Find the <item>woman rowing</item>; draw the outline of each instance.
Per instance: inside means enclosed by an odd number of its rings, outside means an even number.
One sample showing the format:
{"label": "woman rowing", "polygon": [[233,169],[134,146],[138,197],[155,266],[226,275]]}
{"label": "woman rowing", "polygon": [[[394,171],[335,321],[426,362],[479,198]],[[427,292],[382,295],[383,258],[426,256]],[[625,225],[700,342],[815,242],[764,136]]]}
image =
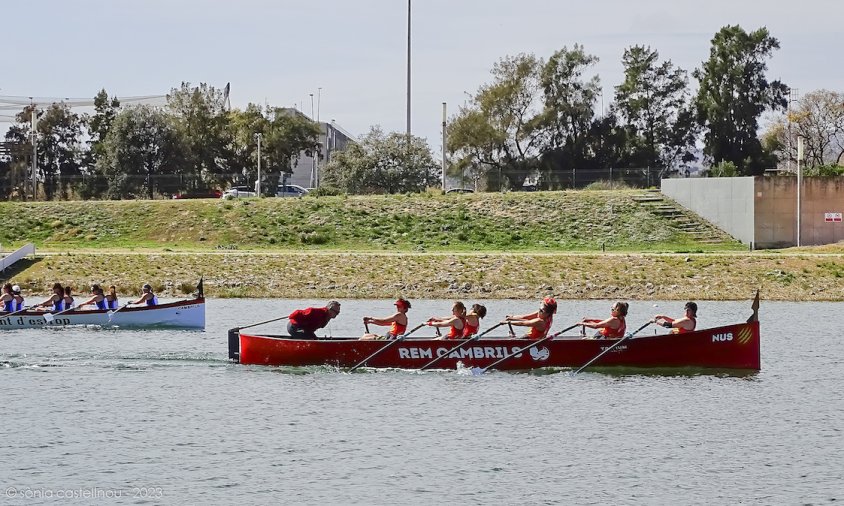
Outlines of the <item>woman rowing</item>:
{"label": "woman rowing", "polygon": [[553,313],[556,309],[556,305],[552,306],[543,302],[537,312],[518,316],[507,316],[502,323],[529,328],[528,332],[522,338],[534,340],[544,339],[547,336],[553,321]]}
{"label": "woman rowing", "polygon": [[116,292],[116,288],[114,284],[109,287],[109,292],[105,294],[106,306],[109,309],[118,309],[118,300]]}
{"label": "woman rowing", "polygon": [[684,309],[685,311],[684,316],[676,319],[663,315],[655,315],[651,321],[671,330],[674,333],[680,334],[696,330],[696,321],[697,303],[689,301],[685,304]]}
{"label": "woman rowing", "polygon": [[406,333],[408,322],[407,313],[412,304],[401,296],[394,304],[397,308],[397,312],[390,316],[383,318],[378,318],[366,316],[362,319],[365,325],[370,324],[381,326],[391,326],[385,336],[381,336],[373,333],[368,333],[361,337],[362,340],[391,339],[396,339],[397,337]]}
{"label": "woman rowing", "polygon": [[96,310],[103,310],[107,309],[105,301],[105,297],[103,289],[97,284],[93,284],[91,287],[91,295],[89,299],[85,301],[80,303],[77,307],[82,308],[82,307],[91,305],[95,307]]}
{"label": "woman rowing", "polygon": [[480,323],[480,319],[484,318],[487,312],[485,306],[478,304],[473,304],[470,311],[466,314],[464,330],[463,331],[463,337],[468,338],[478,333]]}
{"label": "woman rowing", "polygon": [[432,317],[427,320],[426,325],[441,328],[449,327],[449,331],[447,335],[438,339],[462,339],[465,325],[466,311],[465,305],[460,301],[455,301],[452,307],[452,316],[448,317]]}
{"label": "woman rowing", "polygon": [[522,320],[522,321],[538,319],[543,308],[548,308],[547,321],[547,327],[549,330],[553,323],[553,317],[557,311],[557,303],[555,299],[547,295],[542,301],[540,305],[540,309],[535,312],[522,315],[507,315],[505,321],[517,321]]}
{"label": "woman rowing", "polygon": [[24,306],[24,298],[21,293],[21,288],[17,285],[12,285],[12,293],[14,297],[15,301],[15,305],[14,310],[17,311],[22,311]]}
{"label": "woman rowing", "polygon": [[48,299],[41,303],[34,306],[35,309],[45,311],[62,311],[64,307],[63,301],[64,293],[64,289],[60,283],[55,282],[52,288],[52,294]]}
{"label": "woman rowing", "polygon": [[67,310],[71,309],[74,305],[74,299],[72,296],[72,287],[65,285],[63,293],[63,300],[64,308]]}
{"label": "woman rowing", "polygon": [[599,330],[593,338],[614,339],[618,339],[623,338],[626,330],[626,317],[629,307],[628,303],[618,301],[611,307],[611,317],[603,320],[584,318],[578,325]]}
{"label": "woman rowing", "polygon": [[5,283],[2,288],[2,295],[0,295],[0,303],[2,306],[2,311],[9,313],[14,312],[15,303],[14,294],[13,296],[12,287],[13,285],[10,283]]}
{"label": "woman rowing", "polygon": [[[137,300],[129,303],[131,304],[136,305],[154,306],[158,305],[158,300],[156,296],[153,292],[150,284],[144,284],[142,287],[142,293],[141,297]],[[115,308],[117,300],[116,294],[114,294]]]}

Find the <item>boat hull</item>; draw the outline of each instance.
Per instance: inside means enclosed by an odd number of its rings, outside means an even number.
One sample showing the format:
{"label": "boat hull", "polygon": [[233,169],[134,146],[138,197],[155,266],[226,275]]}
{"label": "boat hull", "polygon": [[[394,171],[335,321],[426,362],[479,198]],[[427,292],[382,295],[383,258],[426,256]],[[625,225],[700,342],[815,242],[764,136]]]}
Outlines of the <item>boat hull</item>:
{"label": "boat hull", "polygon": [[[760,323],[754,322],[726,326],[682,334],[659,335],[628,339],[600,358],[594,367],[703,368],[760,370]],[[229,336],[230,358],[243,364],[278,366],[305,366],[326,365],[344,368],[353,366],[389,344],[384,341],[362,341],[355,339],[301,340],[288,337],[241,333],[234,329]],[[561,337],[544,343],[503,362],[495,368],[506,370],[525,370],[553,367],[575,368],[583,365],[616,342],[612,340],[593,340]],[[457,340],[408,339],[370,358],[366,367],[417,369],[461,343]],[[531,341],[522,339],[492,338],[473,342],[437,362],[434,369],[456,369],[459,363],[466,367],[485,367],[509,354],[530,345]]]}
{"label": "boat hull", "polygon": [[127,307],[111,312],[107,310],[73,310],[56,314],[51,322],[47,321],[43,312],[29,311],[4,317],[0,312],[0,329],[48,328],[78,325],[93,325],[124,328],[134,328],[155,327],[205,329],[205,298],[198,298],[151,306]]}

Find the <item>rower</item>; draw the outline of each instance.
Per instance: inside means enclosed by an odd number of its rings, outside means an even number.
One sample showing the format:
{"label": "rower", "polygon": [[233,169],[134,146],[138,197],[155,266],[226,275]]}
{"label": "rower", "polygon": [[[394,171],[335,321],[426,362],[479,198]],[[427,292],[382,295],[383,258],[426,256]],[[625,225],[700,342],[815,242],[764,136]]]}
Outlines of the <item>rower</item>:
{"label": "rower", "polygon": [[626,316],[628,312],[629,304],[625,302],[616,302],[611,309],[611,317],[604,320],[592,319],[585,318],[577,325],[582,325],[589,328],[598,329],[598,331],[593,338],[612,339],[618,339],[623,338],[626,330]]}
{"label": "rower", "polygon": [[425,324],[429,326],[438,327],[450,327],[449,331],[446,336],[438,338],[438,340],[447,339],[462,339],[465,325],[466,309],[464,304],[460,301],[455,301],[452,307],[452,316],[448,317],[431,317]]}
{"label": "rower", "polygon": [[466,318],[463,333],[463,338],[468,338],[478,333],[480,323],[480,319],[483,319],[487,313],[487,309],[482,304],[473,304],[470,311],[466,314]]}
{"label": "rower", "polygon": [[361,337],[361,340],[365,340],[396,339],[397,337],[406,333],[408,323],[407,312],[411,307],[411,303],[402,297],[399,297],[394,304],[397,308],[397,312],[390,316],[383,318],[377,318],[366,316],[363,319],[364,324],[371,324],[382,326],[391,326],[385,336],[381,336],[372,333],[368,333]]}
{"label": "rower", "polygon": [[671,329],[672,333],[680,334],[694,331],[696,328],[697,303],[690,301],[685,304],[684,308],[685,312],[684,316],[676,319],[663,315],[655,315],[651,321],[666,328]]}
{"label": "rower", "polygon": [[64,290],[60,283],[56,282],[52,288],[52,294],[48,299],[41,303],[33,306],[39,310],[52,311],[62,311],[64,306],[63,302]]}
{"label": "rower", "polygon": [[24,306],[24,298],[21,294],[21,288],[17,285],[12,285],[12,293],[14,297],[15,301],[15,306],[14,311],[22,311]]}
{"label": "rower", "polygon": [[66,285],[64,288],[63,301],[65,310],[68,310],[72,308],[74,304],[74,299],[72,296],[72,288]]}
{"label": "rower", "polygon": [[91,287],[91,297],[87,300],[80,303],[77,307],[81,308],[87,305],[94,305],[96,310],[103,310],[107,309],[105,301],[104,290],[97,284],[93,284]]}
{"label": "rower", "polygon": [[336,301],[331,301],[324,307],[310,307],[303,310],[295,310],[289,315],[287,329],[290,336],[299,339],[318,339],[315,332],[319,329],[326,327],[332,318],[336,318],[340,312],[340,303]]}
{"label": "rower", "polygon": [[[150,284],[144,284],[142,287],[142,296],[136,301],[130,302],[130,304],[137,305],[155,306],[158,305],[158,300],[153,292]],[[114,296],[115,303],[117,302],[116,293]]]}
{"label": "rower", "polygon": [[116,292],[116,288],[114,284],[109,287],[109,292],[105,294],[106,306],[108,309],[113,310],[118,308],[118,300]]}
{"label": "rower", "polygon": [[528,332],[522,338],[533,340],[543,339],[547,336],[552,324],[553,314],[554,308],[543,302],[538,311],[527,315],[515,316],[508,316],[500,323],[511,325],[529,327]]}
{"label": "rower", "polygon": [[[545,307],[547,309],[546,314],[546,334],[548,329],[550,329],[553,324],[553,315],[555,315],[557,311],[557,303],[555,299],[547,295],[541,302],[539,310],[534,312],[522,315],[507,315],[505,321],[506,322],[521,321],[536,320],[540,318],[540,314]],[[511,333],[511,337],[517,337],[512,332]],[[519,327],[524,325],[515,324]]]}
{"label": "rower", "polygon": [[14,296],[12,290],[12,283],[5,283],[2,288],[2,295],[0,295],[0,305],[2,308],[1,310],[9,313],[14,311],[15,303]]}

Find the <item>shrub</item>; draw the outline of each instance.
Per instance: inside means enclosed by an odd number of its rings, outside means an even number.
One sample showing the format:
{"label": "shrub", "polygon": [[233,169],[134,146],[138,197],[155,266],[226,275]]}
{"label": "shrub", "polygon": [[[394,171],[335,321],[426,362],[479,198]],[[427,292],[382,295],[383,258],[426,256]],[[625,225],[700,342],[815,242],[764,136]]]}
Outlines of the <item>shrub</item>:
{"label": "shrub", "polygon": [[584,188],[584,190],[591,191],[625,190],[632,189],[627,183],[622,181],[617,181],[599,180],[590,184]]}

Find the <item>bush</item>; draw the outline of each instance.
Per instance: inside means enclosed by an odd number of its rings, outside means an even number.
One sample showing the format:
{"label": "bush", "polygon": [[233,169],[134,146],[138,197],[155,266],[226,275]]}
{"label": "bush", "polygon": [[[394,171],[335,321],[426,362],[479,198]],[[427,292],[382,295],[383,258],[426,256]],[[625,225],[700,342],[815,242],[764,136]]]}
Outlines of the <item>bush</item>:
{"label": "bush", "polygon": [[626,182],[621,181],[617,181],[599,180],[590,184],[584,188],[584,190],[593,191],[623,190],[627,190],[631,188]]}
{"label": "bush", "polygon": [[836,165],[823,165],[819,166],[808,168],[804,170],[803,174],[808,177],[821,176],[839,176],[844,175],[844,167]]}
{"label": "bush", "polygon": [[324,185],[309,191],[309,192],[306,196],[320,197],[321,196],[338,196],[345,193],[343,191],[335,187]]}
{"label": "bush", "polygon": [[716,165],[712,166],[708,169],[706,173],[708,177],[734,177],[739,176],[739,172],[737,166],[733,162],[727,161],[722,161]]}

